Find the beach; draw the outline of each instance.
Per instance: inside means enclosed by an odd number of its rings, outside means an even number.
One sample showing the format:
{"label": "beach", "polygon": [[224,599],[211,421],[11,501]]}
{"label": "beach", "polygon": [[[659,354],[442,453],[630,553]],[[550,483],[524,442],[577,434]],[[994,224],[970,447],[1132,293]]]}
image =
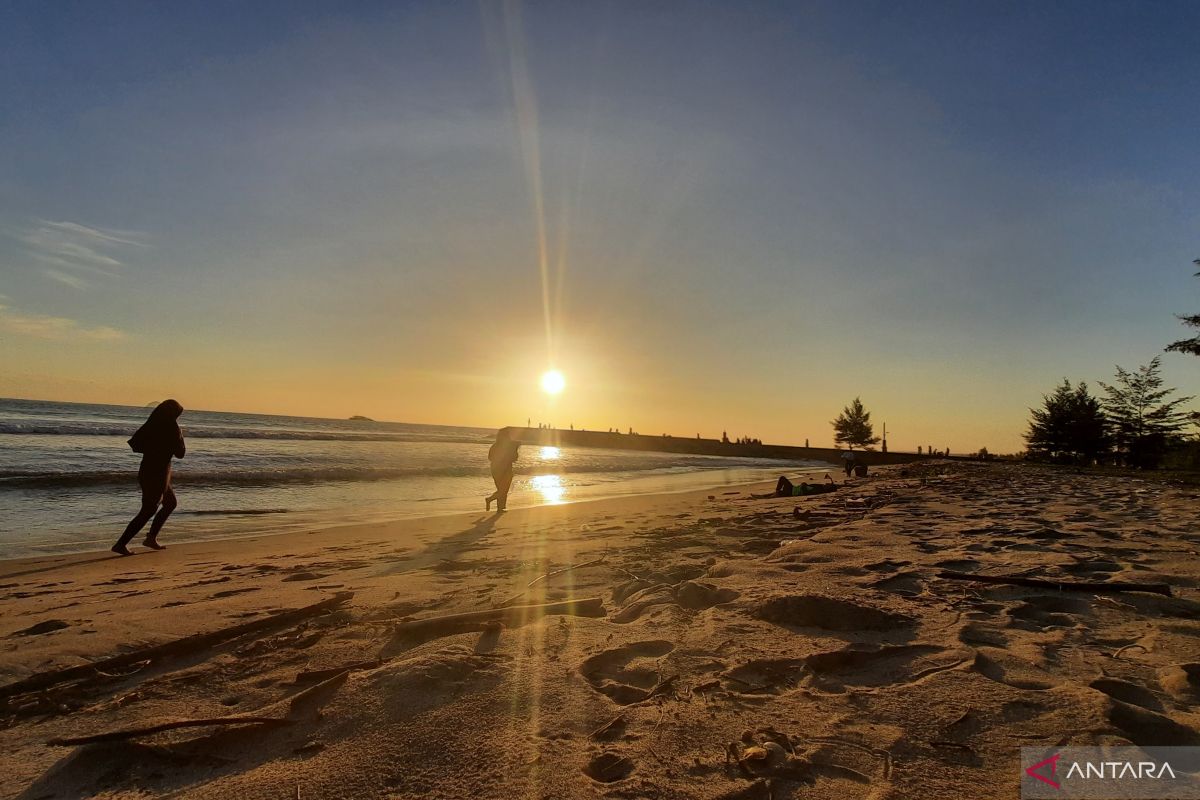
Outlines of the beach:
{"label": "beach", "polygon": [[[171,517],[170,536],[175,542],[221,539],[465,513],[476,510],[493,487],[486,454],[496,435],[496,429],[189,410],[183,418],[188,454],[173,463],[173,479],[181,504]],[[136,477],[138,458],[125,441],[144,422],[147,411],[141,407],[0,399],[0,550],[7,558],[83,552],[107,548],[137,509],[140,497]],[[509,508],[540,506],[626,495],[669,493],[767,479],[807,461],[803,458],[747,457],[641,451],[619,447],[532,446],[521,447]]]}
{"label": "beach", "polygon": [[[1195,525],[1197,487],[1027,465],[929,461],[875,469],[827,496],[755,499],[768,483],[516,509],[503,515],[471,513],[178,544],[127,559],[92,552],[0,562],[0,684],[37,687],[4,692],[3,797],[337,798],[341,797],[1008,798],[1018,796],[1020,748],[1095,744],[1200,745],[1200,534]],[[1159,585],[1167,593],[1074,591],[943,578],[944,573]],[[206,718],[227,722],[63,747],[46,742]],[[507,607],[486,620],[414,625],[414,621]],[[53,678],[53,672],[116,657],[103,668]],[[546,613],[535,605],[570,601]],[[266,721],[227,724],[240,715]]]}

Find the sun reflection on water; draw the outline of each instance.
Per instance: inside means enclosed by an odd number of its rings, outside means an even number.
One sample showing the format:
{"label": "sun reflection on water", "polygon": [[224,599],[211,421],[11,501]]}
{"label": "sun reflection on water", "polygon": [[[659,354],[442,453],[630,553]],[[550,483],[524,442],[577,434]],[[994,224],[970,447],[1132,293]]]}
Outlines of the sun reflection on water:
{"label": "sun reflection on water", "polygon": [[533,476],[530,480],[531,485],[542,497],[543,502],[548,505],[561,504],[565,502],[565,487],[560,476],[551,474]]}
{"label": "sun reflection on water", "polygon": [[557,460],[560,456],[560,448],[553,446],[544,446],[540,448],[540,457],[544,460]]}

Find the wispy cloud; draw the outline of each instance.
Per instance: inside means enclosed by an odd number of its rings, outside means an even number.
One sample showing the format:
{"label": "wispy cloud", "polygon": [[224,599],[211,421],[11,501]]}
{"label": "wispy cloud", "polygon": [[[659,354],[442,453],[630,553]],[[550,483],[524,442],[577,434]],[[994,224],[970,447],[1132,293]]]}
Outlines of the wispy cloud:
{"label": "wispy cloud", "polygon": [[50,278],[73,288],[81,290],[88,288],[88,282],[78,276],[63,272],[56,269],[43,269],[43,274]]}
{"label": "wispy cloud", "polygon": [[0,302],[0,331],[35,338],[62,341],[78,340],[97,341],[116,341],[127,337],[124,332],[108,326],[88,327],[73,319],[39,314],[21,313]]}
{"label": "wispy cloud", "polygon": [[139,232],[94,227],[68,221],[37,220],[29,228],[13,235],[23,244],[29,256],[53,267],[43,270],[43,275],[76,289],[86,289],[90,284],[79,273],[115,279],[128,251],[134,248],[144,248],[149,246],[147,235]]}

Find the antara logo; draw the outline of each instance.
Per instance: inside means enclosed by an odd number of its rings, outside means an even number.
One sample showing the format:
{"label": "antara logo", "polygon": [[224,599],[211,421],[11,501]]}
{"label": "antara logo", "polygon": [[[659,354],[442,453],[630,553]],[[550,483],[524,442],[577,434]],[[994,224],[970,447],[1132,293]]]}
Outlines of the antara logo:
{"label": "antara logo", "polygon": [[[1075,778],[1083,780],[1160,779],[1166,778],[1175,779],[1176,775],[1170,764],[1164,760],[1161,764],[1151,761],[1111,761],[1085,762],[1073,761],[1067,769],[1064,781]],[[1025,773],[1029,776],[1056,789],[1062,789],[1061,783],[1057,780],[1057,766],[1062,754],[1055,754],[1026,768]]]}
{"label": "antara logo", "polygon": [[1136,762],[1084,762],[1081,768],[1080,762],[1073,762],[1067,773],[1067,779],[1078,777],[1086,780],[1094,778],[1110,780],[1123,779],[1161,779],[1165,777],[1175,779],[1176,775],[1168,762],[1164,762],[1160,765],[1152,761]]}

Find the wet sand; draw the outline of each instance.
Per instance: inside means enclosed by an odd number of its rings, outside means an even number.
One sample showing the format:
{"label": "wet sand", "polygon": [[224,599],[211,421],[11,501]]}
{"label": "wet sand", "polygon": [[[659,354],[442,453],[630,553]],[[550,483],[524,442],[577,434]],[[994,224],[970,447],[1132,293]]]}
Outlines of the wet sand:
{"label": "wet sand", "polygon": [[[1024,466],[927,462],[878,470],[829,496],[760,500],[749,497],[769,486],[643,497],[178,546],[125,559],[88,555],[0,562],[0,684],[127,653],[127,663],[0,699],[3,797],[383,797],[944,798],[1017,796],[1019,747],[1067,744],[1200,745],[1200,496],[1196,488]],[[412,619],[594,596],[604,616],[516,612],[495,623],[407,631]],[[938,577],[942,571],[1069,580],[1168,583],[1172,596],[1140,592],[1105,594],[959,581]],[[277,724],[182,729],[135,738],[60,748],[46,741],[194,718],[275,717]],[[262,620],[254,631],[153,658],[138,658],[146,647]],[[271,624],[269,615],[334,597],[354,593],[332,609]]]}

